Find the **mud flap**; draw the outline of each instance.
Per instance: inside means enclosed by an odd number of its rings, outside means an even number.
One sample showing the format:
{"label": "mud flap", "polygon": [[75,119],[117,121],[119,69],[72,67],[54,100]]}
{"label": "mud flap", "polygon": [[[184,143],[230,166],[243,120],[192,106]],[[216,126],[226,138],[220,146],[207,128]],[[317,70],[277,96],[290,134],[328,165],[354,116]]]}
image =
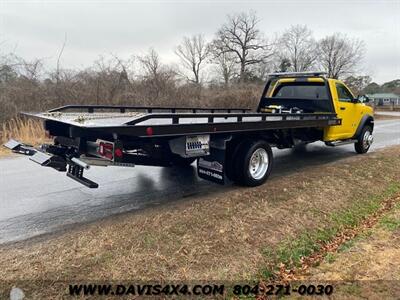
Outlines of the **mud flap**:
{"label": "mud flap", "polygon": [[212,149],[210,156],[200,157],[197,161],[197,169],[199,177],[222,185],[226,183],[224,168],[225,158],[225,151],[218,149]]}
{"label": "mud flap", "polygon": [[201,157],[197,160],[197,171],[199,177],[222,185],[228,182],[228,180],[225,174],[226,147],[226,142],[230,140],[230,136],[222,138],[216,139],[212,139],[210,143],[210,155],[205,156]]}

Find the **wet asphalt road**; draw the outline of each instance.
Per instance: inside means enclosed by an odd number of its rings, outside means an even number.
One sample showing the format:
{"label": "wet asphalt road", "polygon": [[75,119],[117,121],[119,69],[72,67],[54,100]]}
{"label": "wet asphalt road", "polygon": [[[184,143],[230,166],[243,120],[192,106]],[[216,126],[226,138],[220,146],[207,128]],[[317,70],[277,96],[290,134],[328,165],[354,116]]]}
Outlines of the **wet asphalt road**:
{"label": "wet asphalt road", "polygon": [[[216,194],[236,187],[233,186],[220,186],[197,178],[195,166],[184,170],[170,168],[146,167],[138,166],[134,168],[106,167],[92,167],[85,175],[101,185],[98,189],[88,189],[52,169],[42,167],[32,162],[26,157],[0,159],[0,244],[22,240],[46,233],[55,232],[76,224],[88,222],[123,212],[138,210],[147,207],[178,200],[184,200],[195,195]],[[312,165],[320,165],[356,155],[351,144],[335,148],[327,147],[322,143],[318,142],[307,146],[307,152],[297,152],[289,149],[285,150],[274,150],[275,160],[274,168],[271,176],[278,177],[291,173],[300,172],[302,168]],[[400,120],[376,121],[375,130],[375,141],[370,151],[390,145],[400,145]]]}
{"label": "wet asphalt road", "polygon": [[377,115],[391,116],[395,116],[400,117],[400,111],[379,111],[374,113]]}

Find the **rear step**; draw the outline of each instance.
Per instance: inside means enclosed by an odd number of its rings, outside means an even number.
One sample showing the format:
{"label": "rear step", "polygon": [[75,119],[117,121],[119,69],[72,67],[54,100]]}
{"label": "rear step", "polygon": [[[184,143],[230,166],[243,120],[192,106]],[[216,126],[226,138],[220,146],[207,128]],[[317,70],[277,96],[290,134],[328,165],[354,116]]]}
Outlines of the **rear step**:
{"label": "rear step", "polygon": [[83,169],[85,169],[81,166],[72,164],[69,164],[67,174],[67,176],[76,181],[90,188],[98,188],[98,184],[84,177],[83,176]]}
{"label": "rear step", "polygon": [[334,147],[339,146],[351,144],[353,144],[358,141],[355,139],[350,139],[346,140],[341,140],[329,142],[324,143],[328,146]]}
{"label": "rear step", "polygon": [[[84,177],[83,176],[83,169],[89,169],[90,167],[87,163],[75,157],[69,158],[65,158],[64,155],[57,155],[50,153],[41,151],[40,149],[37,149],[30,145],[27,145],[15,140],[11,139],[4,146],[9,149],[16,153],[22,154],[30,156],[30,160],[42,166],[50,167],[59,171],[67,172],[67,176],[76,181],[90,188],[98,188],[98,184]],[[43,146],[42,149],[50,149],[45,146]],[[67,168],[67,163],[68,165],[68,171]]]}

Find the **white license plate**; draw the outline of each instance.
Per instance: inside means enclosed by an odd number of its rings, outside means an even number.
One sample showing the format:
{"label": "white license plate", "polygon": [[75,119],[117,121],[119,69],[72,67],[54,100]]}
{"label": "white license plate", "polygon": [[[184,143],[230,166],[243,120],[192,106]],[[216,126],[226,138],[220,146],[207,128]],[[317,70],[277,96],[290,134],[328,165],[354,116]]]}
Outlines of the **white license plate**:
{"label": "white license plate", "polygon": [[187,136],[186,139],[186,153],[187,155],[200,154],[205,154],[205,155],[209,154],[210,135],[200,135],[196,136]]}

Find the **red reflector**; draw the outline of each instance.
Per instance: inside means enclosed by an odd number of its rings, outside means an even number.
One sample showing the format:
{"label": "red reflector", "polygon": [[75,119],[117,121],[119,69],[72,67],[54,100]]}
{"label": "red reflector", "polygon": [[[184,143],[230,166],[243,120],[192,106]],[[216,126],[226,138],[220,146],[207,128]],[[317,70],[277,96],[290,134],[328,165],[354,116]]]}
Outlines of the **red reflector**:
{"label": "red reflector", "polygon": [[146,133],[148,136],[152,136],[153,134],[153,128],[151,127],[147,127],[146,129]]}
{"label": "red reflector", "polygon": [[115,156],[120,157],[124,156],[123,155],[123,153],[121,149],[117,148],[116,150],[115,148],[114,154],[115,152]]}

